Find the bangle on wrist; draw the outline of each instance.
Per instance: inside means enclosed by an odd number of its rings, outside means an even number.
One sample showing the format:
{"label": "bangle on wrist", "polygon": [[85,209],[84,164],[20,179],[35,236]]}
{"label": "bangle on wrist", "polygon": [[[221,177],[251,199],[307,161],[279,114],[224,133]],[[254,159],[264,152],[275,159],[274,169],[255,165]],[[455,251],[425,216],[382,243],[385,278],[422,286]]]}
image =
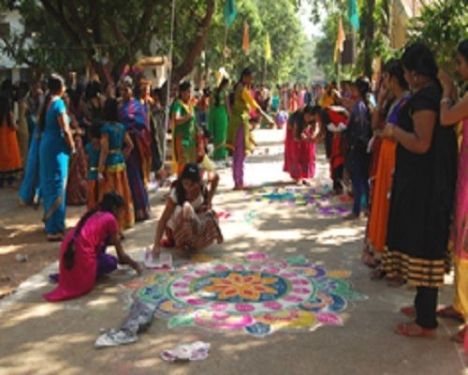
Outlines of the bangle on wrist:
{"label": "bangle on wrist", "polygon": [[442,98],[440,103],[442,104],[446,103],[448,104],[452,104],[452,99],[448,97],[443,97],[445,98]]}

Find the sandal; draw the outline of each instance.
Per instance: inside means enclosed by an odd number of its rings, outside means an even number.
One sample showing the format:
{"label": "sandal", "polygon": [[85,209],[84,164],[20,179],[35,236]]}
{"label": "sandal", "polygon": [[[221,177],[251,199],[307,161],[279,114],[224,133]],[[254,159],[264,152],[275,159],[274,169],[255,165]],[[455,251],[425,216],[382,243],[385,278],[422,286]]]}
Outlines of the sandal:
{"label": "sandal", "polygon": [[450,340],[457,343],[462,344],[464,343],[466,331],[467,331],[467,326],[466,326],[460,330],[454,335],[450,337]]}
{"label": "sandal", "polygon": [[374,281],[382,280],[386,276],[386,272],[382,269],[381,268],[377,268],[371,272],[370,279]]}
{"label": "sandal", "polygon": [[52,242],[58,242],[63,240],[63,234],[61,233],[56,233],[52,234],[47,234],[46,239],[47,237],[47,241]]}
{"label": "sandal", "polygon": [[464,319],[462,315],[451,306],[447,306],[447,307],[442,308],[437,311],[437,316],[442,318],[451,319],[461,323],[464,323]]}
{"label": "sandal", "polygon": [[404,336],[408,337],[421,338],[435,338],[436,329],[427,329],[422,327],[415,323],[402,323],[397,325],[395,329],[395,333]]}
{"label": "sandal", "polygon": [[361,257],[361,261],[367,266],[370,268],[375,269],[380,263],[380,261],[376,259],[372,253],[367,249],[364,249]]}
{"label": "sandal", "polygon": [[414,306],[405,306],[400,309],[400,313],[407,316],[411,318],[414,318],[416,315],[416,311]]}

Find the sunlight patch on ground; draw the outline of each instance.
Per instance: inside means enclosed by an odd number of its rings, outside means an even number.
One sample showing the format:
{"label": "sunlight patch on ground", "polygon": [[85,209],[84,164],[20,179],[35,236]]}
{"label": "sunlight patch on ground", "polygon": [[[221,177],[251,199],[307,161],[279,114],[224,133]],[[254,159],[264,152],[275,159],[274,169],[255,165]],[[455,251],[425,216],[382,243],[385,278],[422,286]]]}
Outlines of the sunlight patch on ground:
{"label": "sunlight patch on ground", "polygon": [[362,238],[363,228],[359,227],[354,228],[350,227],[337,227],[324,230],[319,234],[317,236],[317,242],[324,245],[340,245],[347,242],[351,242]]}
{"label": "sunlight patch on ground", "polygon": [[18,249],[22,247],[22,245],[7,245],[5,246],[1,246],[0,249],[0,254],[3,255],[11,253],[13,253],[18,250]]}
{"label": "sunlight patch on ground", "polygon": [[118,302],[118,298],[116,297],[108,297],[102,296],[97,300],[89,301],[86,305],[90,307],[106,306],[107,305]]}
{"label": "sunlight patch on ground", "polygon": [[7,322],[4,322],[4,327],[12,327],[16,325],[21,322],[31,319],[46,317],[62,309],[62,306],[44,303],[32,306],[26,310],[25,310],[18,314]]}

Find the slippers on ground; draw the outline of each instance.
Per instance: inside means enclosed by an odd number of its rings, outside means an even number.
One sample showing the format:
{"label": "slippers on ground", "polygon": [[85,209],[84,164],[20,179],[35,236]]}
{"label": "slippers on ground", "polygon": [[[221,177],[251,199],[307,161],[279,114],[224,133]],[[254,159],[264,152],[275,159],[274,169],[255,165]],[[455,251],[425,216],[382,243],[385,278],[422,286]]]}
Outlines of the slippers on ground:
{"label": "slippers on ground", "polygon": [[417,338],[434,338],[436,334],[436,329],[427,329],[422,327],[415,323],[402,323],[397,325],[395,329],[395,333],[406,337]]}
{"label": "slippers on ground", "polygon": [[467,331],[467,326],[466,326],[460,330],[454,335],[450,337],[450,340],[457,343],[462,344],[464,343],[466,331]]}
{"label": "slippers on ground", "polygon": [[63,240],[63,234],[61,233],[56,233],[54,234],[47,234],[47,236],[46,237],[49,242],[58,242]]}
{"label": "slippers on ground", "polygon": [[451,306],[447,306],[442,308],[437,311],[437,316],[442,318],[451,319],[461,323],[464,323],[464,319],[462,315]]}
{"label": "slippers on ground", "polygon": [[380,261],[374,257],[374,255],[368,250],[364,250],[362,255],[361,258],[362,263],[369,267],[370,268],[374,269],[378,267],[380,265]]}

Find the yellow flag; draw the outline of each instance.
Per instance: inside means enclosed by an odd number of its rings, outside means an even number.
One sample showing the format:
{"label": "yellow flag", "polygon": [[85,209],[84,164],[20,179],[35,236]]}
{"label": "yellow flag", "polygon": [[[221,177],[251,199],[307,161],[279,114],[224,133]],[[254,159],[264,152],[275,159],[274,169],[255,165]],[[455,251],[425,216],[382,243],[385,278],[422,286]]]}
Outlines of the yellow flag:
{"label": "yellow flag", "polygon": [[248,55],[250,47],[249,32],[249,26],[247,22],[244,22],[243,36],[242,47],[243,50],[245,55]]}
{"label": "yellow flag", "polygon": [[338,31],[334,54],[334,62],[337,63],[339,59],[340,54],[343,52],[344,48],[344,44],[346,37],[344,31],[341,17],[339,18]]}
{"label": "yellow flag", "polygon": [[265,42],[265,57],[266,61],[270,61],[272,57],[272,52],[270,40],[269,34],[267,32]]}

